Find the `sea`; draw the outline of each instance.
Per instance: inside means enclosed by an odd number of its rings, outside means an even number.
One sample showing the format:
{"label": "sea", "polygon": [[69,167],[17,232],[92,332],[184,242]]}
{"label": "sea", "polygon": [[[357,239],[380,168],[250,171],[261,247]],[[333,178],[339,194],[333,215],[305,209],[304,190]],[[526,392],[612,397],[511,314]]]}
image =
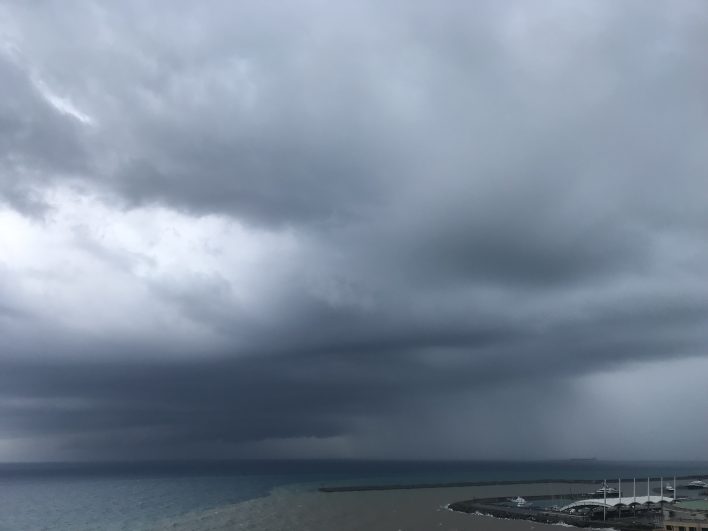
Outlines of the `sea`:
{"label": "sea", "polygon": [[315,490],[322,486],[376,485],[558,479],[600,479],[662,477],[693,475],[708,475],[708,462],[675,462],[572,460],[545,461],[430,461],[249,460],[245,461],[173,462],[0,464],[0,531],[119,531],[145,531],[159,527],[161,522],[178,522],[180,517],[269,496],[274,489]]}

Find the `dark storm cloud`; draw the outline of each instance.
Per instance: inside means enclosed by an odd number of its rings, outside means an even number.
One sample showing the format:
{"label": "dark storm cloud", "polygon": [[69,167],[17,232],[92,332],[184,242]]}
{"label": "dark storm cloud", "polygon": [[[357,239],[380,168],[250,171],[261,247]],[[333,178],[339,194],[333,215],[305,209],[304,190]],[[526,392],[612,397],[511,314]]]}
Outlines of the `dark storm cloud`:
{"label": "dark storm cloud", "polygon": [[[172,209],[194,218],[221,215],[261,234],[288,234],[303,252],[263,270],[255,301],[267,310],[255,311],[226,274],[140,276],[135,271],[156,264],[150,257],[113,249],[87,227],[74,227],[70,243],[101,266],[107,279],[132,279],[156,303],[214,333],[219,341],[183,343],[178,330],[158,337],[92,331],[28,308],[27,295],[13,278],[12,264],[0,269],[0,323],[6,340],[0,361],[0,437],[46,436],[70,456],[214,455],[236,455],[248,444],[280,439],[349,437],[353,455],[390,455],[424,418],[441,430],[417,435],[411,452],[431,456],[453,438],[471,443],[468,452],[485,452],[509,432],[494,416],[510,418],[529,431],[533,455],[542,455],[559,426],[545,424],[549,409],[568,402],[584,412],[586,398],[571,383],[602,371],[705,354],[708,300],[703,282],[707,145],[705,54],[708,14],[699,2],[668,6],[625,3],[616,5],[495,2],[442,6],[429,3],[362,3],[347,7],[304,2],[271,9],[254,4],[95,3],[87,10],[65,2],[14,3],[0,12],[8,28],[0,47],[2,196],[17,208],[29,209],[36,191],[68,183],[102,193],[127,213],[139,207]],[[522,419],[505,395],[534,405]],[[484,421],[487,435],[476,439],[474,420]],[[92,293],[86,293],[86,306],[99,308]],[[399,435],[376,435],[386,424]]]}
{"label": "dark storm cloud", "polygon": [[[612,370],[631,360],[645,361],[660,360],[675,354],[700,354],[707,338],[699,316],[708,314],[708,307],[690,308],[691,318],[647,330],[654,317],[631,312],[637,328],[623,329],[618,323],[578,322],[564,329],[514,336],[514,330],[503,337],[455,337],[455,330],[435,336],[409,330],[408,337],[389,339],[371,323],[374,338],[342,336],[328,345],[311,345],[301,337],[286,337],[290,350],[277,342],[277,352],[236,359],[182,362],[123,361],[119,344],[110,362],[65,361],[31,363],[9,362],[2,367],[2,395],[13,399],[3,405],[3,436],[31,435],[46,437],[74,434],[64,456],[147,457],[192,455],[193,448],[223,447],[224,455],[239,455],[230,449],[245,442],[267,438],[328,437],[349,433],[362,419],[404,421],[401,432],[418,423],[430,400],[440,407],[437,413],[467,419],[470,400],[507,416],[510,412],[489,396],[499,386],[521,387],[542,385],[534,400],[547,400],[556,379],[598,370]],[[446,448],[437,440],[445,434],[418,434],[412,446],[425,456],[430,448]],[[517,427],[532,430],[539,427],[536,415],[518,420]],[[671,315],[689,310],[666,305]],[[84,345],[85,350],[105,349],[106,345]],[[117,448],[114,434],[120,434],[121,448]],[[384,445],[384,456],[396,450]],[[494,424],[483,429],[495,431]]]}

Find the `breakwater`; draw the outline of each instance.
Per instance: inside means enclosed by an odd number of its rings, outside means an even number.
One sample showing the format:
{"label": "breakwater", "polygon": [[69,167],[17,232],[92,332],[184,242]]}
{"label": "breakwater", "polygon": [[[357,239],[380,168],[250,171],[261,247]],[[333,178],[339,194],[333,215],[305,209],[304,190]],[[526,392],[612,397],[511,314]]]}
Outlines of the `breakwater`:
{"label": "breakwater", "polygon": [[[321,492],[327,493],[348,492],[376,491],[395,490],[442,488],[477,487],[511,485],[538,484],[548,484],[552,483],[563,484],[582,484],[601,485],[604,480],[592,479],[540,479],[536,480],[509,480],[491,481],[447,482],[399,484],[385,484],[377,485],[373,484],[363,485],[335,486],[324,486],[317,489]],[[676,477],[677,480],[682,480],[699,479],[705,477],[702,475],[685,475]],[[635,478],[619,478],[624,482],[630,482]],[[659,477],[648,478],[653,481],[658,481]]]}
{"label": "breakwater", "polygon": [[540,480],[512,480],[494,481],[460,482],[424,483],[401,484],[365,485],[343,486],[330,486],[320,487],[318,491],[329,493],[392,490],[417,489],[440,488],[477,487],[509,485],[540,484],[553,483],[576,484],[602,484],[602,480],[572,480],[542,479]]}

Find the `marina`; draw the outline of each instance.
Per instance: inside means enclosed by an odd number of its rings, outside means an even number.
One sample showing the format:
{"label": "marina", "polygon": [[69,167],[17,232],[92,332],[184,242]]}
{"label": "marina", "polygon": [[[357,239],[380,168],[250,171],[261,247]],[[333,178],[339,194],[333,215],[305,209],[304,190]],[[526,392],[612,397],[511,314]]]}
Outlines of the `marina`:
{"label": "marina", "polygon": [[[686,507],[693,503],[708,504],[705,499],[690,499],[696,497],[696,489],[702,489],[701,485],[707,485],[701,480],[694,480],[684,485],[678,485],[675,476],[672,482],[664,482],[664,478],[653,479],[647,477],[645,492],[639,493],[637,479],[617,479],[617,488],[610,486],[606,480],[595,491],[587,493],[563,493],[550,496],[537,496],[519,495],[512,499],[495,497],[474,499],[449,504],[451,510],[475,514],[482,514],[500,518],[529,520],[542,523],[563,524],[579,527],[595,527],[599,525],[609,525],[613,528],[628,531],[655,529],[674,530],[672,526],[664,526],[664,519],[675,518],[673,506],[684,507],[682,514],[686,514]],[[622,482],[630,486],[631,495],[622,491]],[[678,525],[676,531],[685,531],[686,527]],[[680,492],[685,489],[692,489],[692,492]],[[687,526],[695,531],[698,526]],[[708,511],[705,520],[708,527]],[[695,510],[692,517],[697,518]],[[705,488],[701,494],[706,494]]]}

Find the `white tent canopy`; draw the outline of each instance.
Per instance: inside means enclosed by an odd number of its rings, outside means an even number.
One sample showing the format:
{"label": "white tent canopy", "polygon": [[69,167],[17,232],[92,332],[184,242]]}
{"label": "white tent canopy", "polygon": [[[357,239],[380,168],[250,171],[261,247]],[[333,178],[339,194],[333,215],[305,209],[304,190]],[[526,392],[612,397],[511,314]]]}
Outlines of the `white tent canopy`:
{"label": "white tent canopy", "polygon": [[597,507],[610,509],[622,506],[644,505],[649,504],[670,503],[676,500],[672,498],[657,495],[655,496],[640,496],[616,497],[604,499],[589,499],[579,500],[565,506],[559,510],[566,511],[573,508],[586,507]]}

